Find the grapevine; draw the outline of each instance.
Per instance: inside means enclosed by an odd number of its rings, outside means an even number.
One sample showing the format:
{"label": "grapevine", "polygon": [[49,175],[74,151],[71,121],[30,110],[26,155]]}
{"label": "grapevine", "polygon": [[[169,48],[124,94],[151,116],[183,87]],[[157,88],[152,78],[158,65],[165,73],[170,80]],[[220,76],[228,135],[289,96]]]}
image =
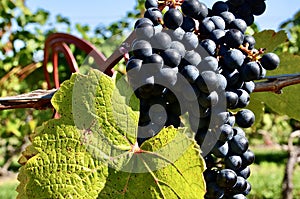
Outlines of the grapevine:
{"label": "grapevine", "polygon": [[275,70],[280,64],[279,56],[264,49],[255,49],[255,40],[252,36],[245,33],[248,26],[252,25],[256,16],[263,14],[266,8],[265,0],[245,1],[229,0],[225,2],[217,1],[210,10],[204,3],[197,0],[146,0],[145,5],[146,11],[144,17],[135,22],[135,30],[136,38],[132,43],[130,57],[126,66],[128,80],[136,95],[140,100],[140,110],[138,140],[140,145],[146,140],[158,134],[164,126],[170,126],[179,127],[184,125],[182,118],[187,114],[189,126],[195,134],[194,138],[201,147],[207,168],[204,174],[207,187],[205,198],[245,198],[251,192],[251,186],[247,179],[250,175],[250,166],[254,161],[254,154],[249,148],[249,144],[243,128],[249,128],[254,124],[255,116],[247,107],[250,101],[250,95],[255,89],[255,80],[264,79],[267,70]]}

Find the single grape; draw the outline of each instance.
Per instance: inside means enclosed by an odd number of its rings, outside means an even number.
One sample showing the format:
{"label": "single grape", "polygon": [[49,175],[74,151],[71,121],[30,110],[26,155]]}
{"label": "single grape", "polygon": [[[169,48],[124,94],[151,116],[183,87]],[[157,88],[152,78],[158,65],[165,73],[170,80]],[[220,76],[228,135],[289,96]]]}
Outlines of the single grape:
{"label": "single grape", "polygon": [[219,97],[217,92],[215,91],[214,91],[209,94],[204,93],[200,93],[200,96],[198,97],[198,101],[201,106],[205,108],[208,108],[214,106],[218,103]]}
{"label": "single grape", "polygon": [[181,60],[181,56],[179,52],[175,49],[174,49],[168,48],[170,49],[167,49],[161,52],[161,57],[163,58],[165,65],[172,68],[176,67],[180,64]]}
{"label": "single grape", "polygon": [[176,41],[180,41],[182,40],[185,33],[185,31],[180,27],[178,28],[173,31],[172,30],[170,35],[172,39]]}
{"label": "single grape", "polygon": [[211,91],[215,90],[215,89],[217,86],[218,79],[215,72],[211,71],[203,71],[199,76],[195,82],[198,87],[202,92],[209,93],[209,89]]}
{"label": "single grape", "polygon": [[197,66],[201,61],[201,57],[198,53],[193,50],[191,51],[186,51],[184,58],[182,60],[181,65],[183,66],[188,65],[192,65]]}
{"label": "single grape", "polygon": [[243,65],[240,70],[241,77],[243,80],[244,81],[251,81],[260,79],[261,71],[261,69],[259,65],[256,61],[251,61],[253,62],[249,62]]}
{"label": "single grape", "polygon": [[224,65],[228,70],[232,71],[241,67],[244,62],[245,58],[245,56],[240,50],[236,49],[229,49],[224,55]]}
{"label": "single grape", "polygon": [[227,153],[228,155],[229,149],[228,142],[217,142],[213,148],[211,152],[212,152],[213,155],[219,158],[223,158],[226,157]]}
{"label": "single grape", "polygon": [[183,18],[183,22],[181,26],[182,29],[187,32],[193,32],[195,29],[196,24],[193,18],[186,16]]}
{"label": "single grape", "polygon": [[255,120],[255,116],[253,112],[251,110],[247,109],[243,109],[239,111],[238,112],[236,115],[236,122],[240,127],[244,128],[248,128],[252,126],[254,124]]}
{"label": "single grape", "polygon": [[240,156],[236,155],[233,155],[225,157],[225,160],[224,160],[226,168],[234,170],[234,171],[239,169],[240,167],[241,169],[242,163],[242,158]]}
{"label": "single grape", "polygon": [[172,29],[174,30],[182,25],[183,21],[183,16],[181,12],[178,9],[172,8],[170,9],[165,13],[163,17],[164,23],[164,24],[167,28]]}
{"label": "single grape", "polygon": [[247,25],[245,21],[242,19],[236,19],[234,20],[229,24],[230,28],[239,30],[243,33],[245,33],[246,29],[247,29]]}
{"label": "single grape", "polygon": [[136,36],[137,39],[141,39],[148,40],[155,34],[155,30],[153,26],[153,25],[147,23],[143,23],[143,24],[138,25],[135,30]]}
{"label": "single grape", "polygon": [[206,57],[202,60],[201,61],[197,66],[198,70],[202,72],[205,71],[217,71],[218,67],[218,61],[215,57],[209,56],[207,57]]}
{"label": "single grape", "polygon": [[243,177],[245,179],[249,178],[250,174],[251,174],[250,167],[248,166],[244,168],[241,168],[237,171],[236,172],[237,175]]}
{"label": "single grape", "polygon": [[233,48],[237,48],[243,43],[244,37],[243,33],[240,31],[236,29],[229,29],[226,33],[224,38],[224,42],[230,47]]}
{"label": "single grape", "polygon": [[148,9],[154,7],[158,7],[158,3],[157,0],[146,0],[145,3],[145,8]]}
{"label": "single grape", "polygon": [[216,29],[218,29],[225,30],[225,26],[226,26],[225,22],[222,17],[218,16],[213,16],[209,18],[211,19],[210,20],[214,23]]}
{"label": "single grape", "polygon": [[150,69],[146,71],[148,72],[146,73],[155,73],[159,71],[163,66],[164,65],[164,61],[162,57],[160,55],[156,54],[152,54],[152,55],[145,58],[143,64],[143,70],[146,67]]}
{"label": "single grape", "polygon": [[248,49],[252,50],[253,49],[254,49],[256,42],[254,37],[250,35],[245,35],[243,43],[243,45],[246,45],[248,42],[249,47],[248,45]]}
{"label": "single grape", "polygon": [[149,8],[148,8],[145,13],[144,16],[146,18],[150,19],[153,23],[156,26],[160,24],[159,20],[162,19],[162,15],[161,11],[157,8],[153,7]]}
{"label": "single grape", "polygon": [[214,41],[217,45],[223,44],[224,42],[225,31],[220,29],[217,29],[213,30],[210,34],[210,39]]}
{"label": "single grape", "polygon": [[160,33],[156,33],[151,39],[150,42],[153,48],[159,50],[165,50],[169,48],[170,48],[172,40],[171,38],[167,33],[163,32],[158,32]]}
{"label": "single grape", "polygon": [[225,124],[221,125],[218,129],[218,134],[220,134],[219,137],[219,141],[224,142],[228,141],[232,139],[234,135],[233,128],[231,126],[227,124]]}
{"label": "single grape", "polygon": [[170,49],[173,49],[178,51],[178,52],[181,56],[182,59],[185,55],[185,51],[186,53],[184,45],[182,43],[178,41],[172,41],[171,44]]}
{"label": "single grape", "polygon": [[224,21],[226,26],[225,25],[225,29],[228,29],[229,28],[229,24],[233,21],[235,20],[235,18],[234,14],[228,11],[225,11],[219,14],[219,16],[223,18]]}
{"label": "single grape", "polygon": [[185,15],[193,18],[197,18],[197,17],[201,12],[202,10],[201,9],[202,7],[199,1],[197,0],[184,0],[181,6],[182,11]]}
{"label": "single grape", "polygon": [[206,50],[208,54],[212,56],[215,55],[216,49],[217,49],[216,44],[213,40],[209,39],[205,39],[200,42],[201,47],[202,47]]}
{"label": "single grape", "polygon": [[232,192],[236,194],[242,194],[247,188],[247,184],[246,180],[242,177],[241,176],[237,176],[237,182],[233,188],[232,187]]}
{"label": "single grape", "polygon": [[248,150],[244,153],[243,153],[241,157],[242,159],[243,166],[248,166],[254,163],[255,158],[255,154],[250,150]]}
{"label": "single grape", "polygon": [[199,28],[201,35],[209,35],[212,31],[216,29],[215,24],[209,19],[211,18],[205,18],[200,25]]}
{"label": "single grape", "polygon": [[226,96],[227,108],[231,109],[235,109],[237,106],[239,98],[237,94],[237,93],[230,91],[226,91],[225,96]]}
{"label": "single grape", "polygon": [[199,76],[199,72],[197,68],[193,65],[187,65],[182,69],[181,73],[191,84],[195,83],[196,80]]}
{"label": "single grape", "polygon": [[225,188],[231,188],[236,184],[237,180],[237,176],[235,172],[233,170],[229,169],[222,169],[217,175],[217,179],[216,181],[218,186]]}
{"label": "single grape", "polygon": [[135,23],[134,28],[135,29],[140,25],[145,24],[149,24],[153,26],[154,25],[152,21],[150,19],[146,18],[142,18],[138,19]]}
{"label": "single grape", "polygon": [[241,89],[238,89],[234,91],[238,94],[239,98],[237,106],[237,108],[243,108],[247,107],[250,102],[250,96],[245,90]]}
{"label": "single grape", "polygon": [[266,8],[266,4],[264,0],[255,0],[251,1],[248,2],[250,2],[252,14],[257,16],[261,15],[265,12]]}
{"label": "single grape", "polygon": [[151,56],[152,54],[152,47],[150,43],[148,41],[144,40],[138,40],[134,42],[132,47],[133,53],[133,54],[136,58],[143,59],[146,57]]}
{"label": "single grape", "polygon": [[236,135],[229,141],[229,145],[230,151],[231,152],[238,155],[242,155],[243,153],[247,151],[249,144],[248,139],[244,136],[238,134]]}
{"label": "single grape", "polygon": [[250,82],[245,82],[242,88],[244,90],[248,93],[250,94],[254,91],[255,87],[255,83],[252,81],[248,81]]}
{"label": "single grape", "polygon": [[155,77],[156,79],[156,83],[159,84],[163,85],[168,88],[169,87],[171,87],[175,85],[177,81],[177,77],[178,69],[176,68],[172,68],[166,67],[164,68],[163,68],[157,73]]}
{"label": "single grape", "polygon": [[218,1],[214,3],[212,7],[212,12],[216,15],[220,14],[221,13],[229,10],[229,8],[227,4],[225,2],[221,1]]}
{"label": "single grape", "polygon": [[276,69],[279,65],[280,64],[280,60],[278,56],[274,53],[266,53],[268,54],[264,54],[260,60],[260,62],[263,68],[265,68],[267,70],[272,70]]}
{"label": "single grape", "polygon": [[183,45],[185,46],[186,50],[188,50],[188,51],[196,49],[199,43],[198,37],[193,33],[191,32],[186,32],[183,37],[182,40]]}

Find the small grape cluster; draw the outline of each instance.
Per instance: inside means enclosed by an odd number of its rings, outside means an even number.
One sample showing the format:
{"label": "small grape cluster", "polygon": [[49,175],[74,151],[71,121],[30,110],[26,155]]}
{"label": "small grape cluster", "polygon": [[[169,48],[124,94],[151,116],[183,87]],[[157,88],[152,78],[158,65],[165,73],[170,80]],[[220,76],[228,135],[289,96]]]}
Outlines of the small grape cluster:
{"label": "small grape cluster", "polygon": [[273,53],[265,53],[265,49],[255,49],[255,40],[253,36],[245,34],[247,27],[253,23],[255,15],[260,15],[265,11],[266,7],[264,0],[229,0],[225,2],[217,1],[210,10],[204,3],[197,0],[146,0],[145,4],[146,10],[144,17],[138,20],[134,25],[136,38],[132,43],[132,52],[126,66],[129,82],[135,91],[136,96],[140,99],[140,111],[138,139],[139,145],[147,139],[156,135],[163,127],[172,125],[177,128],[182,125],[181,116],[188,113],[189,126],[195,133],[195,139],[202,149],[208,146],[207,151],[203,154],[207,167],[204,175],[207,185],[207,192],[204,198],[244,198],[251,191],[251,186],[247,179],[250,174],[249,165],[254,162],[254,154],[248,147],[249,143],[242,128],[249,128],[254,124],[255,118],[254,113],[246,108],[250,101],[250,95],[255,89],[254,81],[265,77],[267,70],[275,70],[279,65],[280,61],[277,55]]}

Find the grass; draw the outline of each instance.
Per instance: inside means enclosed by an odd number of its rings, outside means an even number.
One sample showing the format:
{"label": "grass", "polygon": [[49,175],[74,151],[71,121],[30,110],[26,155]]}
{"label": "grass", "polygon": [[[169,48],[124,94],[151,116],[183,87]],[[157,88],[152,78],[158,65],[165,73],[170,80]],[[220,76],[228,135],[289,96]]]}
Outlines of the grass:
{"label": "grass", "polygon": [[[284,172],[285,164],[282,162],[278,163],[272,162],[260,162],[260,164],[255,164],[251,166],[251,175],[249,179],[252,186],[252,190],[247,198],[252,199],[281,199],[281,193],[282,181],[284,176]],[[293,176],[294,190],[293,194],[295,199],[300,198],[300,166],[297,166]]]}

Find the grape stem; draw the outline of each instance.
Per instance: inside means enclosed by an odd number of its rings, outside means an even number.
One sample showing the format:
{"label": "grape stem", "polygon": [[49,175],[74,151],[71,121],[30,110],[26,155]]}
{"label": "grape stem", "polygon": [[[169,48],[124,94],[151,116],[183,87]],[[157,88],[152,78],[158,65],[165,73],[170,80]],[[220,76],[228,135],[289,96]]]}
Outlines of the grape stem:
{"label": "grape stem", "polygon": [[296,74],[287,74],[275,76],[266,77],[262,80],[264,81],[256,82],[255,84],[255,88],[254,92],[273,92],[279,94],[283,93],[282,92],[282,89],[286,87],[298,84],[300,84],[300,73]]}

